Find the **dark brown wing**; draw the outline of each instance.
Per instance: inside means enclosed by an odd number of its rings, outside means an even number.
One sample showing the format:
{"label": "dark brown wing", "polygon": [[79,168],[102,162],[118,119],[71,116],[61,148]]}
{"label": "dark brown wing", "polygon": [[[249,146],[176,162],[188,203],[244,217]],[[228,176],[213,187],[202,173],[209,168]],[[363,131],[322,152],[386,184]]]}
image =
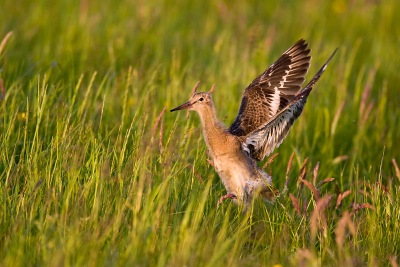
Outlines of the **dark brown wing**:
{"label": "dark brown wing", "polygon": [[246,89],[243,95],[241,104],[238,115],[229,129],[230,133],[237,136],[245,136],[259,127],[270,119],[287,105],[301,88],[301,84],[305,81],[305,76],[310,65],[311,58],[306,40],[300,40],[290,48],[273,64],[262,74],[253,81]]}
{"label": "dark brown wing", "polygon": [[256,160],[259,161],[270,154],[274,149],[280,145],[286,136],[294,122],[301,114],[307,101],[308,96],[314,85],[319,79],[330,61],[336,52],[336,49],[335,51],[325,64],[302,91],[285,107],[269,121],[265,123],[244,138],[242,145],[243,150],[247,151],[250,156]]}

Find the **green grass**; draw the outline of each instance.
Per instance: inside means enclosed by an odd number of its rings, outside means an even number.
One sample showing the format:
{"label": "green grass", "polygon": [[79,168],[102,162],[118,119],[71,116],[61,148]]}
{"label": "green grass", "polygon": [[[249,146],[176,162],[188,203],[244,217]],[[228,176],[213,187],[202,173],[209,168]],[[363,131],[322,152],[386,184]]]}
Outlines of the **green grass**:
{"label": "green grass", "polygon": [[[400,116],[399,35],[398,16],[400,8],[396,0],[378,1],[246,1],[138,1],[50,1],[4,0],[0,12],[0,40],[13,31],[0,55],[0,74],[5,94],[0,103],[0,265],[5,266],[71,266],[115,265],[122,266],[211,266],[334,265],[394,265],[400,252],[400,174],[396,174],[392,158],[399,162]],[[200,79],[200,91],[206,91],[215,83],[214,99],[219,118],[229,125],[236,117],[243,89],[296,41],[304,37],[311,45],[313,58],[308,79],[319,69],[337,46],[339,51],[311,94],[304,112],[280,147],[273,152],[279,154],[267,169],[272,169],[274,187],[284,190],[286,170],[290,156],[294,153],[287,193],[282,195],[275,205],[265,204],[258,199],[248,213],[242,214],[232,202],[226,201],[217,209],[218,199],[226,192],[216,173],[208,163],[198,116],[193,113],[187,121],[184,113],[164,113],[162,137],[160,141],[160,124],[153,137],[153,127],[164,106],[169,110],[187,101],[193,86]],[[322,186],[318,204],[308,187],[298,184],[300,167],[308,156],[305,179],[313,182],[313,170],[319,161],[318,182],[331,177],[336,179]],[[335,208],[339,193],[351,190],[339,207]],[[301,215],[296,211],[289,194],[298,199]],[[363,203],[371,204],[374,208],[354,208]],[[386,194],[377,182],[387,187]],[[332,195],[331,202],[323,204]]]}

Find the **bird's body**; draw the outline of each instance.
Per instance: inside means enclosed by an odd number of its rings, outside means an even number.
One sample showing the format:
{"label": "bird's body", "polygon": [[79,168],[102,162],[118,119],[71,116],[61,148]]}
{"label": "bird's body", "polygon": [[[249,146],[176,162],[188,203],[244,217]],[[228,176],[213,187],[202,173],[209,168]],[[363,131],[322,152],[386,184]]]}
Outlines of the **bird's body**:
{"label": "bird's body", "polygon": [[[207,105],[197,110],[200,116],[202,124],[204,138],[208,148],[209,154],[212,158],[215,169],[219,175],[228,193],[237,196],[232,200],[236,203],[243,201],[247,203],[254,190],[254,184],[266,187],[265,182],[271,185],[272,181],[271,177],[263,171],[257,165],[242,148],[241,143],[238,137],[230,133],[228,129],[217,119],[214,106]],[[261,176],[266,181],[261,180]]]}
{"label": "bird's body", "polygon": [[236,204],[247,205],[257,191],[264,199],[271,200],[280,195],[278,191],[272,187],[272,178],[259,167],[256,163],[272,152],[283,140],[296,119],[300,116],[312,87],[322,74],[331,58],[327,62],[304,89],[300,91],[302,83],[310,65],[310,49],[306,50],[307,45],[303,39],[290,48],[273,64],[262,74],[254,80],[244,92],[238,115],[232,125],[228,128],[218,121],[211,94],[214,89],[214,85],[210,92],[195,93],[198,84],[194,87],[190,101],[172,110],[190,109],[197,111],[201,119],[204,138],[215,168],[221,179],[227,191],[227,196],[233,199]]}

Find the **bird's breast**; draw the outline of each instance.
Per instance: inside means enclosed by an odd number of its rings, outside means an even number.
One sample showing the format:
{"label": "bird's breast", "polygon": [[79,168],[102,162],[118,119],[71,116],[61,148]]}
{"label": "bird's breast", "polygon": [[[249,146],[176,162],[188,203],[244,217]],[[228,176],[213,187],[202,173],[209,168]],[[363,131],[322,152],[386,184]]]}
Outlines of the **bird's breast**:
{"label": "bird's breast", "polygon": [[250,161],[233,154],[228,154],[226,155],[221,155],[214,158],[214,162],[215,168],[220,177],[228,192],[231,193],[237,194],[238,190],[243,192],[246,185],[246,182],[254,178],[253,168]]}

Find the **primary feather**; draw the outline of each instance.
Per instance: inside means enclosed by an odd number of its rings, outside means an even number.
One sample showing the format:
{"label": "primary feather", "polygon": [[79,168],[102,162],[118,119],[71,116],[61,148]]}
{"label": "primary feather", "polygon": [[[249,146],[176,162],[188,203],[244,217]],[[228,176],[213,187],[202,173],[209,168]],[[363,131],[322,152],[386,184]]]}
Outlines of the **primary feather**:
{"label": "primary feather", "polygon": [[246,135],[242,142],[242,148],[254,159],[258,161],[262,160],[264,157],[269,155],[274,149],[280,145],[286,136],[294,122],[301,114],[307,101],[308,96],[314,85],[319,79],[330,61],[336,52],[336,49],[333,54],[303,90],[290,101],[287,105],[271,118],[263,123],[256,129]]}
{"label": "primary feather", "polygon": [[247,135],[269,120],[289,103],[299,91],[303,82],[305,81],[305,76],[309,68],[311,58],[310,53],[310,49],[307,49],[308,44],[302,39],[291,47],[273,64],[262,74],[258,77],[248,86],[243,94],[241,105],[237,117],[229,129],[230,133],[239,137],[242,137]]}

